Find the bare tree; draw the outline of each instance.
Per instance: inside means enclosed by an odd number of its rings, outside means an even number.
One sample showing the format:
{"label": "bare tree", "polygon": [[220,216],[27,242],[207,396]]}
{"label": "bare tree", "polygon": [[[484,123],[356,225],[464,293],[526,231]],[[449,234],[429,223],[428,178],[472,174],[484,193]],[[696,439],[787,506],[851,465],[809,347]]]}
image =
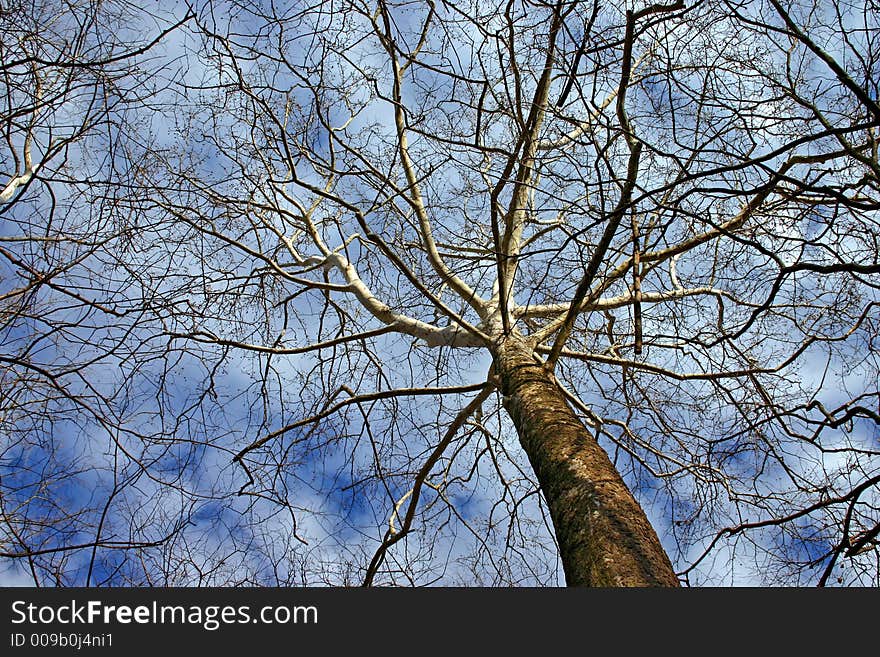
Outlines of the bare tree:
{"label": "bare tree", "polygon": [[[39,50],[10,17],[3,30],[24,54],[3,60],[6,89],[2,252],[14,284],[3,283],[3,428],[13,438],[2,457],[3,555],[27,561],[33,581],[143,583],[556,584],[607,586],[723,582],[880,584],[878,329],[878,148],[880,60],[876,11],[864,4],[804,2],[463,2],[380,2],[277,6],[267,2],[212,2],[171,15],[131,14],[127,4],[80,24],[73,10]],[[141,41],[125,44],[125,24],[138,26]],[[94,481],[92,497],[69,491]]]}

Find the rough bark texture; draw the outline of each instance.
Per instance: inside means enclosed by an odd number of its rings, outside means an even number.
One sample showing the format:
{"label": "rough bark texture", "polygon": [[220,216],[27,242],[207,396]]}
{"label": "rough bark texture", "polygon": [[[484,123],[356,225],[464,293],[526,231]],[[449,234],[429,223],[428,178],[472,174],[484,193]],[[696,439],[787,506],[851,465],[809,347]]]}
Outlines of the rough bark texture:
{"label": "rough bark texture", "polygon": [[571,586],[679,586],[671,564],[644,512],[629,490],[605,452],[569,406],[563,394],[543,366],[534,360],[531,349],[513,336],[500,345],[495,354],[495,371],[500,380],[506,408],[518,431],[521,443],[529,458],[549,507],[559,546],[567,583]]}

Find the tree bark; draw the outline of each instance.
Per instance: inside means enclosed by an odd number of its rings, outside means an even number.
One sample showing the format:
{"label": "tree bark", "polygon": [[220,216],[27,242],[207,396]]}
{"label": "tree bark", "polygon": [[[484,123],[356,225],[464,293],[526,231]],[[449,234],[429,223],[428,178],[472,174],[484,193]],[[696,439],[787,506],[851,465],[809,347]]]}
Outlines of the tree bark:
{"label": "tree bark", "polygon": [[533,356],[532,350],[521,338],[514,336],[502,341],[495,351],[495,372],[499,379],[506,409],[518,431],[521,444],[528,456],[550,510],[568,586],[679,586],[670,561],[649,521],[605,452],[571,408],[552,376]]}

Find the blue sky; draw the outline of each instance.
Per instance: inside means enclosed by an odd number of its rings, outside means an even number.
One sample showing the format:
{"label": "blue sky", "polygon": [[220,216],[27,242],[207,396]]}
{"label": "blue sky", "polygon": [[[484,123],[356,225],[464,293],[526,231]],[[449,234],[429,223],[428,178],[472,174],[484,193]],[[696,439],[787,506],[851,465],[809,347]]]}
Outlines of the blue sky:
{"label": "blue sky", "polygon": [[[100,540],[143,545],[140,549],[84,548],[45,557],[41,584],[55,567],[63,584],[357,583],[418,469],[468,396],[405,396],[350,405],[312,428],[288,431],[247,454],[248,472],[232,458],[255,441],[357,392],[479,383],[491,361],[480,349],[433,349],[417,338],[391,333],[319,352],[275,354],[171,337],[174,333],[287,349],[378,328],[377,319],[339,288],[347,282],[334,267],[295,267],[291,244],[304,259],[323,257],[298,213],[318,196],[294,182],[284,148],[293,144],[298,180],[321,187],[331,164],[340,172],[329,188],[363,210],[409,266],[426,274],[437,295],[474,324],[479,320],[429,269],[420,252],[417,220],[379,173],[402,185],[387,57],[363,14],[342,20],[326,12],[274,27],[262,29],[259,15],[218,2],[198,8],[199,18],[224,38],[203,39],[190,24],[138,59],[138,77],[121,77],[111,94],[111,120],[55,154],[39,179],[0,211],[0,244],[42,269],[50,258],[64,266],[48,285],[36,286],[19,316],[2,324],[0,355],[20,362],[0,371],[6,441],[0,450],[3,513],[27,519],[28,544],[47,550]],[[787,433],[755,404],[759,383],[798,408],[785,425],[809,436],[817,411],[803,408],[813,398],[832,409],[867,392],[866,406],[876,405],[875,310],[845,341],[817,344],[781,372],[742,377],[725,389],[709,381],[677,381],[634,369],[570,360],[558,375],[597,415],[628,424],[635,438],[607,421],[599,438],[639,498],[677,567],[685,568],[722,529],[810,504],[820,493],[798,486],[820,475],[842,492],[877,470],[878,427],[866,417],[822,434],[819,446]],[[779,299],[811,298],[795,323],[781,311],[743,333],[744,354],[722,343],[699,349],[673,344],[679,335],[711,340],[718,322],[743,322],[774,281],[774,259],[821,258],[826,246],[861,259],[877,211],[835,217],[837,229],[817,238],[816,225],[831,217],[799,207],[770,210],[756,229],[762,252],[733,239],[708,242],[676,260],[676,277],[667,262],[644,276],[644,292],[715,285],[726,294],[644,305],[649,364],[689,373],[782,363],[788,344],[821,325],[843,335],[879,288],[847,277],[788,277]],[[422,492],[417,530],[392,550],[383,582],[403,584],[562,584],[549,521],[512,426],[493,395],[436,466]],[[515,121],[501,111],[511,84],[479,25],[463,21],[425,45],[424,61],[466,77],[485,74],[492,82],[481,138],[500,149],[483,164],[470,146],[441,139],[475,123],[475,92],[462,81],[415,66],[401,93],[413,126],[410,143],[441,251],[458,240],[478,254],[490,238],[486,181],[498,179]],[[685,141],[708,125],[736,125],[737,136],[759,135],[756,154],[777,148],[780,137],[758,117],[744,118],[728,106],[706,120],[687,107],[700,76],[682,70],[677,89],[665,88],[656,75],[629,94],[633,119],[652,149],[639,191],[643,221],[669,221],[652,243],[658,250],[723,221],[741,207],[740,193],[766,181],[764,163],[698,177],[673,199],[651,205],[675,173],[672,134]],[[594,213],[612,207],[618,191],[611,179],[627,155],[611,102],[571,153],[543,157],[533,197],[534,235],[545,235],[522,258],[520,304],[564,298],[580,277],[581,262],[601,226]],[[768,557],[820,558],[836,538],[830,521],[820,511],[792,525],[793,535],[771,528],[728,538],[689,575],[691,584],[804,583],[804,574]],[[398,312],[438,326],[450,324],[368,240],[349,207],[328,202],[313,208],[313,223],[328,249],[344,253],[366,284]],[[595,109],[616,85],[616,51],[596,49],[582,63],[584,98],[570,100],[573,115]],[[595,312],[570,344],[596,355],[629,348],[630,310],[612,309],[622,346],[610,344],[608,315]],[[39,116],[37,152],[83,113],[83,92],[72,91],[53,115]],[[122,44],[147,39],[186,10],[180,2],[132,19],[118,36]],[[450,259],[481,295],[491,297],[494,260],[486,250],[482,262]],[[692,166],[701,173],[743,157],[708,129],[710,145]],[[395,8],[395,27],[414,48],[427,4]],[[685,23],[661,43],[682,56],[701,56]],[[29,279],[9,258],[0,258],[0,296]],[[23,149],[25,128],[17,124],[0,166],[0,185],[14,172],[12,151]],[[26,560],[0,562],[1,582],[29,584]],[[730,37],[731,24],[700,17],[703,38]],[[61,375],[23,383],[22,360]],[[299,75],[341,85],[315,98]],[[568,133],[574,119],[562,116],[546,126],[546,138]],[[719,252],[736,259],[729,272],[706,267]],[[864,569],[840,583],[873,582],[869,554]],[[293,275],[337,288],[303,292]],[[531,15],[523,39],[540,38],[542,22]],[[849,295],[862,303],[838,313],[827,309]],[[865,524],[877,502],[873,488],[862,499]],[[451,115],[437,97],[460,92]],[[621,278],[604,296],[627,293],[629,282]],[[581,166],[599,153],[608,160],[599,167]],[[771,95],[753,78],[745,91]],[[39,228],[54,235],[49,243],[34,238]],[[448,20],[461,17],[448,7],[437,9]],[[235,65],[251,86],[238,85]],[[2,549],[18,540],[4,532]],[[717,78],[736,83],[736,70]]]}

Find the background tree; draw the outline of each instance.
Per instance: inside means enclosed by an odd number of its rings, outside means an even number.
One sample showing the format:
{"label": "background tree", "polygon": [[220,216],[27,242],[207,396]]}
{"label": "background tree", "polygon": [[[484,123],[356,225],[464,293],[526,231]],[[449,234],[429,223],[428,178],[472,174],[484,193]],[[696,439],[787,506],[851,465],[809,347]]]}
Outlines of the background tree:
{"label": "background tree", "polygon": [[760,2],[620,3],[577,2],[306,4],[216,2],[163,15],[135,14],[129,5],[96,5],[84,22],[80,6],[58,18],[56,32],[37,31],[45,7],[19,8],[31,23],[3,14],[5,57],[7,159],[3,161],[3,428],[11,439],[2,455],[3,555],[26,564],[35,583],[181,583],[550,584],[629,585],[723,582],[878,584],[878,297],[877,14],[869,5]]}

